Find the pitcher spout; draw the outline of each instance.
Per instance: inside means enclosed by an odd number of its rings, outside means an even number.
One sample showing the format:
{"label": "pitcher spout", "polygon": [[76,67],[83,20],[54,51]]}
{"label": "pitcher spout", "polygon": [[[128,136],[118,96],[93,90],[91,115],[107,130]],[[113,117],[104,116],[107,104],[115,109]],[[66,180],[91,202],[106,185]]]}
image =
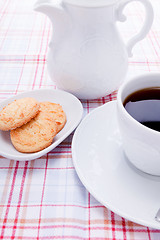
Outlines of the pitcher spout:
{"label": "pitcher spout", "polygon": [[50,18],[52,18],[53,14],[56,14],[61,12],[62,15],[63,9],[61,6],[61,1],[57,0],[58,1],[54,1],[54,5],[53,2],[50,0],[39,0],[35,3],[34,8],[34,10],[37,11],[41,12],[45,14]]}
{"label": "pitcher spout", "polygon": [[68,26],[70,25],[70,18],[62,4],[61,0],[53,0],[55,1],[49,0],[39,0],[35,3],[34,8],[34,10],[42,13],[48,16],[52,23],[54,32],[56,32],[55,37],[54,35],[54,40],[56,39],[56,35],[59,39],[59,37],[63,37],[63,33],[64,34],[67,27]]}

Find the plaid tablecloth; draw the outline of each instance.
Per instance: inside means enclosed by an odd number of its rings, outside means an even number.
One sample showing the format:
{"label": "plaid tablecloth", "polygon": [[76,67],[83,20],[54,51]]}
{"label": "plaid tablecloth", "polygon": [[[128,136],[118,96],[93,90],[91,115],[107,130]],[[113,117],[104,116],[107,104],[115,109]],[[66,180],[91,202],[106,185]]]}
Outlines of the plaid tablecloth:
{"label": "plaid tablecloth", "polygon": [[[95,200],[85,188],[80,181],[77,175],[72,162],[71,145],[73,133],[51,152],[36,160],[28,162],[11,161],[0,156],[0,239],[74,239],[78,240],[87,239],[140,240],[156,240],[160,239],[160,231],[135,224],[115,214]],[[34,0],[0,0],[0,101],[11,96],[27,90],[46,88],[56,88],[56,85],[49,78],[46,67],[46,56],[48,44],[52,32],[51,24],[47,17],[39,13],[33,11]],[[160,0],[151,0],[155,13],[155,19],[151,30],[146,39],[137,44],[133,51],[134,57],[129,60],[129,65],[128,78],[141,73],[148,72],[160,72]],[[125,10],[129,20],[125,23],[118,24],[125,42],[140,29],[144,18],[144,9],[137,1],[129,5]],[[83,101],[84,115],[101,105],[116,98],[116,91],[113,94],[97,100],[91,101]]]}

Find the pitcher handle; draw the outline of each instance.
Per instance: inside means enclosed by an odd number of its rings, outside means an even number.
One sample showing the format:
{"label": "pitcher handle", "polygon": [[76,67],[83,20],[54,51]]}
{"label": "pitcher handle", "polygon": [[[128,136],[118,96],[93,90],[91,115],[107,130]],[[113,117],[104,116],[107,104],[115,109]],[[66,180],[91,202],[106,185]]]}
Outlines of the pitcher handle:
{"label": "pitcher handle", "polygon": [[140,32],[133,37],[128,41],[127,46],[128,56],[131,57],[132,57],[132,50],[135,44],[139,41],[145,38],[145,37],[148,33],[152,25],[154,16],[153,9],[151,3],[147,0],[122,0],[118,6],[117,12],[118,20],[119,21],[124,22],[126,20],[126,16],[123,14],[123,10],[128,3],[135,1],[137,1],[143,4],[145,8],[146,14],[143,26]]}

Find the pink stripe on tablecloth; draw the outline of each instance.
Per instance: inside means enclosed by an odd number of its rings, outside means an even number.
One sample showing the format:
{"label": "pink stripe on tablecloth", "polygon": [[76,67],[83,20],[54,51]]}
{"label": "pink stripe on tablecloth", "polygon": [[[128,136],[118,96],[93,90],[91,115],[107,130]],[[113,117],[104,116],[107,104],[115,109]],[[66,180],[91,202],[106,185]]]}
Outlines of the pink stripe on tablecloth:
{"label": "pink stripe on tablecloth", "polygon": [[12,234],[11,239],[14,239],[15,237],[15,235],[17,227],[18,220],[20,209],[21,202],[22,200],[24,186],[27,170],[28,162],[25,162],[24,172],[23,173],[21,185],[20,190],[18,202],[16,213],[14,222]]}
{"label": "pink stripe on tablecloth", "polygon": [[115,225],[115,219],[114,214],[115,213],[111,212],[111,217],[112,229],[111,227],[112,231],[112,239],[115,240],[116,240],[116,235],[115,234],[116,230]]}
{"label": "pink stripe on tablecloth", "polygon": [[39,239],[40,229],[41,224],[42,212],[43,202],[45,187],[45,185],[47,173],[48,159],[48,155],[47,153],[46,160],[46,164],[45,168],[44,179],[42,191],[42,194],[40,208],[39,220],[38,227],[38,234],[37,239]]}
{"label": "pink stripe on tablecloth", "polygon": [[90,240],[90,236],[91,224],[90,220],[91,218],[90,205],[90,193],[88,193],[88,224],[89,236],[89,240]]}
{"label": "pink stripe on tablecloth", "polygon": [[[40,56],[42,49],[44,39],[44,35],[46,23],[47,21],[47,17],[45,17],[44,27],[43,28],[41,41],[39,53],[37,56],[38,59],[40,59]],[[37,62],[35,73],[34,80],[33,79],[32,89],[34,89],[35,84],[38,71],[38,68],[39,64],[38,63],[40,62]]]}
{"label": "pink stripe on tablecloth", "polygon": [[2,230],[0,238],[3,239],[6,226],[7,220],[8,220],[8,216],[10,208],[10,206],[12,199],[14,188],[16,178],[18,169],[19,162],[16,162],[16,166],[14,171],[13,178],[11,186],[11,188],[9,196],[7,205],[6,210],[5,216],[3,221]]}
{"label": "pink stripe on tablecloth", "polygon": [[126,219],[122,218],[122,225],[123,229],[122,227],[123,231],[123,239],[126,240],[127,239],[126,234],[126,225],[125,220]]}

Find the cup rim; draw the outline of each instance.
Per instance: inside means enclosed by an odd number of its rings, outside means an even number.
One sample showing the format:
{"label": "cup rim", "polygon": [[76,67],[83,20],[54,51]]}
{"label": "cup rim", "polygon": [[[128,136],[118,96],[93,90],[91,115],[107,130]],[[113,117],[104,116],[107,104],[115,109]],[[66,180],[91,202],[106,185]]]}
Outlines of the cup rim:
{"label": "cup rim", "polygon": [[[139,79],[139,80],[146,77],[146,78],[150,78],[150,77],[154,78],[155,77],[159,77],[159,83],[160,81],[160,73],[150,73],[146,74],[142,74],[132,78],[121,85],[118,91],[117,96],[117,103],[122,112],[129,120],[131,122],[135,125],[138,125],[136,126],[142,129],[142,130],[151,134],[160,135],[160,132],[156,131],[156,130],[149,128],[142,124],[131,116],[126,110],[123,104],[122,99],[122,94],[125,88],[130,84],[131,84]],[[139,90],[142,89],[144,88],[139,88]]]}

